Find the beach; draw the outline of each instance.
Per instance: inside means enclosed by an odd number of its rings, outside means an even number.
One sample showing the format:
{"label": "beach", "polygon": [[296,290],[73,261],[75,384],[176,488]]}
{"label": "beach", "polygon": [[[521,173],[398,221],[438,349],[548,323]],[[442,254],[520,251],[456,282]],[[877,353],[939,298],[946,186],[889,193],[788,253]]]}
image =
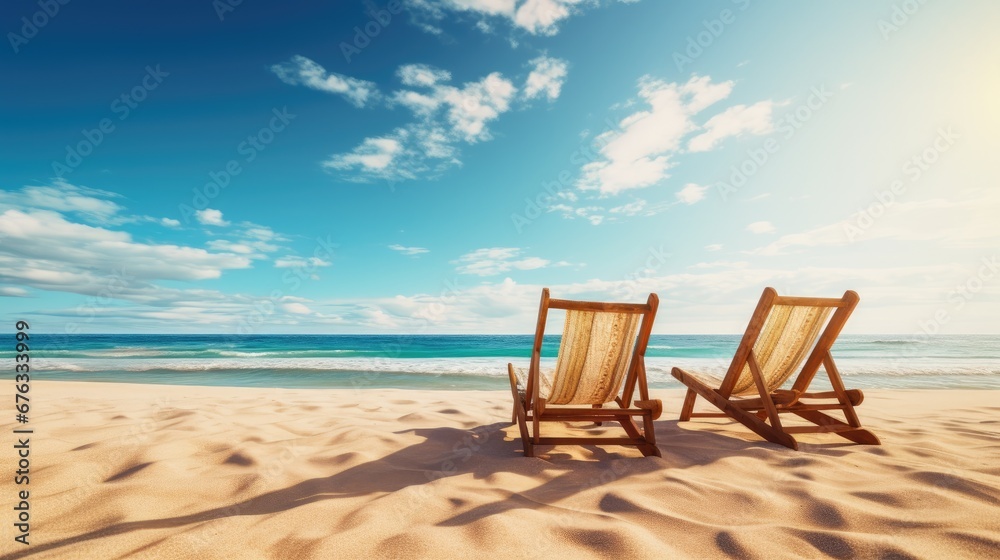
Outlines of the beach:
{"label": "beach", "polygon": [[[509,391],[402,389],[287,389],[51,381],[32,381],[30,429],[30,546],[15,543],[10,505],[4,518],[6,536],[0,557],[67,558],[460,558],[484,552],[495,558],[551,557],[702,558],[981,558],[996,555],[1000,540],[1000,390],[868,390],[858,415],[882,440],[883,446],[854,445],[831,435],[800,435],[800,452],[768,443],[734,422],[713,419],[679,424],[676,420],[683,393],[676,388],[652,390],[666,410],[655,426],[663,458],[644,458],[634,449],[614,446],[540,447],[540,458],[523,458],[516,427],[511,425]],[[17,455],[7,443],[0,464],[4,473],[16,471]],[[4,483],[5,503],[13,503],[15,485]],[[24,427],[5,419],[3,431]]]}

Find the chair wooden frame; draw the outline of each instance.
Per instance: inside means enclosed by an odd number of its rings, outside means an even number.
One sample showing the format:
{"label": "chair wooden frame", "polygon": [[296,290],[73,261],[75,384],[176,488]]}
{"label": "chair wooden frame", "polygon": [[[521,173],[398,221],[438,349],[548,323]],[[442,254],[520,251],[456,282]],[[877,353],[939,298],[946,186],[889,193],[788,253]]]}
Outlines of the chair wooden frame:
{"label": "chair wooden frame", "polygon": [[[709,386],[703,381],[679,368],[672,368],[672,375],[688,387],[679,420],[686,421],[696,417],[728,417],[737,421],[767,440],[797,450],[798,445],[792,433],[833,433],[856,443],[877,445],[881,442],[873,433],[862,427],[854,408],[863,402],[863,393],[858,389],[846,390],[831,354],[831,348],[860,299],[856,292],[847,291],[842,298],[820,298],[780,296],[770,287],[765,289],[734,356],[732,363],[718,390]],[[753,350],[772,308],[777,305],[836,308],[809,355],[805,360],[790,390],[767,386]],[[736,398],[731,393],[746,365],[750,371],[758,393],[756,397]],[[807,392],[821,364],[825,368],[833,390],[815,393]],[[783,426],[779,415],[784,413],[794,414],[814,424],[810,426]],[[720,409],[722,413],[693,413],[693,407],[699,396]],[[841,410],[845,422],[822,411]]]}
{"label": "chair wooden frame", "polygon": [[[621,445],[637,447],[644,456],[661,455],[656,445],[653,423],[662,413],[662,402],[658,399],[650,399],[647,384],[644,357],[658,305],[657,294],[650,294],[645,304],[613,303],[551,299],[548,288],[543,288],[526,386],[523,393],[518,390],[518,383],[513,364],[507,364],[513,399],[512,423],[518,423],[525,456],[534,457],[536,445]],[[604,408],[602,403],[592,403],[589,408],[572,405],[547,405],[546,399],[540,397],[540,359],[546,321],[549,309],[642,314],[628,369],[623,381],[620,394],[608,408]],[[542,437],[540,431],[541,422],[594,422],[599,425],[608,421],[620,422],[628,437]],[[632,417],[642,417],[642,428],[638,426]],[[637,388],[640,397],[633,402],[632,398]]]}

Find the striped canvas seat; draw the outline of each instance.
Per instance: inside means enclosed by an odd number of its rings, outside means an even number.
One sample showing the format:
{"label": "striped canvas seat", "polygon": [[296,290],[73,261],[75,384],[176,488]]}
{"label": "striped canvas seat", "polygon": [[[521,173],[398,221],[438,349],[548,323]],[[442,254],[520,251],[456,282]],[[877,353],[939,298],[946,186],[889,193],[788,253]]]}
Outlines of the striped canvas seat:
{"label": "striped canvas seat", "polygon": [[[539,397],[551,404],[606,404],[612,402],[619,394],[630,363],[641,315],[629,313],[567,311],[565,323],[556,365],[554,369],[539,368]],[[527,386],[528,368],[514,368],[519,393],[523,396]]]}
{"label": "striped canvas seat", "polygon": [[[830,314],[832,307],[774,305],[771,310],[760,334],[753,346],[753,353],[760,366],[765,385],[771,391],[780,388],[792,375],[796,373],[812,350]],[[731,393],[737,396],[757,395],[757,389],[749,365],[745,363]]]}

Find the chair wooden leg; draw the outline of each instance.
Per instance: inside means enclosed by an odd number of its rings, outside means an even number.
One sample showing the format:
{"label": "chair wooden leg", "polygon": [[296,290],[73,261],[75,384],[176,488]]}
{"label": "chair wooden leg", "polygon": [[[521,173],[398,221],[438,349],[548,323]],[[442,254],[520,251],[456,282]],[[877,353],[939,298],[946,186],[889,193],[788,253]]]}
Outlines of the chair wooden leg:
{"label": "chair wooden leg", "polygon": [[527,423],[527,416],[524,404],[517,390],[516,383],[516,376],[514,373],[512,364],[508,364],[508,370],[513,399],[512,414],[512,423],[518,424],[520,434],[524,451],[525,457],[534,457],[534,446],[528,432]]}
{"label": "chair wooden leg", "polygon": [[526,412],[519,399],[515,404],[515,414],[522,442],[524,453],[526,457],[534,457],[534,446],[528,431],[526,415]]}
{"label": "chair wooden leg", "polygon": [[655,456],[662,457],[657,445],[655,437],[655,430],[653,424],[653,413],[651,412],[643,416],[643,436],[646,441],[648,441],[653,451]]}
{"label": "chair wooden leg", "polygon": [[[644,457],[653,456],[662,457],[661,453],[655,443],[650,442],[648,437],[641,433],[637,425],[631,417],[628,416],[618,417],[619,424],[620,423],[629,437],[634,438],[639,438],[644,440],[648,443],[638,445],[637,447]],[[652,434],[652,430],[648,433]]]}
{"label": "chair wooden leg", "polygon": [[[830,432],[856,443],[871,445],[880,445],[881,443],[879,439],[875,434],[864,428],[856,427],[858,429]],[[853,427],[848,424],[843,422],[838,419],[818,411],[792,411],[797,415],[819,426],[835,426],[841,428]]]}
{"label": "chair wooden leg", "polygon": [[697,395],[690,387],[687,391],[681,410],[679,421],[686,421],[690,420],[693,410]]}
{"label": "chair wooden leg", "polygon": [[773,427],[764,422],[756,416],[741,409],[716,391],[692,377],[684,374],[681,370],[674,368],[674,376],[694,391],[718,408],[729,417],[739,422],[765,439],[772,442],[797,450],[797,443],[792,436]]}
{"label": "chair wooden leg", "polygon": [[512,364],[508,362],[508,373],[512,396],[513,397],[512,416],[511,423],[516,423],[518,420],[517,412],[518,404],[520,400],[520,396],[517,390],[517,381]]}

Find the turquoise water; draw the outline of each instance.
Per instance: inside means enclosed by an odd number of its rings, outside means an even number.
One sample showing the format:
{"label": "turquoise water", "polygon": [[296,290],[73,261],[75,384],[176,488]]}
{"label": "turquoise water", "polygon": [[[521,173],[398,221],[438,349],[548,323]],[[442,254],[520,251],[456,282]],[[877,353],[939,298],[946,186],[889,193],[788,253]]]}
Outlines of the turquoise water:
{"label": "turquoise water", "polygon": [[[506,362],[527,367],[532,339],[529,335],[187,335],[58,335],[34,334],[29,342],[33,379],[231,386],[303,388],[350,388],[507,389]],[[1000,335],[936,336],[843,335],[834,348],[834,357],[848,386],[861,388],[1000,388]],[[680,388],[669,372],[672,366],[722,376],[740,339],[739,335],[655,335],[650,339],[646,363],[651,388]],[[542,362],[552,362],[558,348],[559,336],[545,337]],[[13,342],[0,352],[0,361],[14,362]]]}

